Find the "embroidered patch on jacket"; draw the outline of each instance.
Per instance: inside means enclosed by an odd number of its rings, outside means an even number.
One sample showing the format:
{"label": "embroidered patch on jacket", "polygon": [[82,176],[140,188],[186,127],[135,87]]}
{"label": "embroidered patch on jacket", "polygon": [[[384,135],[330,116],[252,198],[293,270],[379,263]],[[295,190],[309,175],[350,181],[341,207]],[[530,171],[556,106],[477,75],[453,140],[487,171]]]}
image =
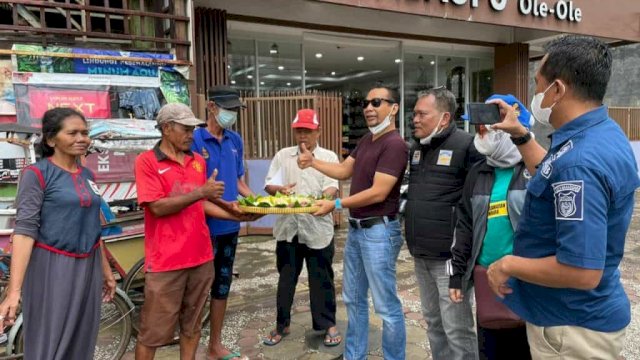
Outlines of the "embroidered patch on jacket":
{"label": "embroidered patch on jacket", "polygon": [[541,173],[545,178],[549,179],[553,169],[552,162],[553,162],[568,152],[573,149],[573,145],[572,140],[570,140],[562,146],[556,153],[548,157],[543,163],[541,167]]}
{"label": "embroidered patch on jacket", "polygon": [[543,162],[541,171],[541,175],[546,178],[549,179],[550,176],[552,172],[553,168],[552,163],[551,165],[552,159],[550,158]]}
{"label": "embroidered patch on jacket", "polygon": [[554,155],[553,158],[554,160],[559,158],[566,153],[572,149],[573,149],[573,145],[572,140],[570,140],[564,144]]}
{"label": "embroidered patch on jacket", "polygon": [[554,183],[552,185],[554,191],[555,205],[555,216],[556,220],[572,220],[583,221],[583,214],[584,184],[582,180],[577,181],[566,181]]}

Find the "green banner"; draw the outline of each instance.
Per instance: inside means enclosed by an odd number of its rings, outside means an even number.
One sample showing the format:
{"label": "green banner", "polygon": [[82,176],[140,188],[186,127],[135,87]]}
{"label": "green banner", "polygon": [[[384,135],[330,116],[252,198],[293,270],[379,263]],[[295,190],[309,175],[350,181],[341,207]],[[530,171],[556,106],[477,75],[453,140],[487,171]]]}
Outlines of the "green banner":
{"label": "green banner", "polygon": [[179,72],[169,72],[160,70],[161,80],[161,84],[160,88],[163,95],[168,103],[174,103],[179,102],[190,106],[190,100],[187,81]]}

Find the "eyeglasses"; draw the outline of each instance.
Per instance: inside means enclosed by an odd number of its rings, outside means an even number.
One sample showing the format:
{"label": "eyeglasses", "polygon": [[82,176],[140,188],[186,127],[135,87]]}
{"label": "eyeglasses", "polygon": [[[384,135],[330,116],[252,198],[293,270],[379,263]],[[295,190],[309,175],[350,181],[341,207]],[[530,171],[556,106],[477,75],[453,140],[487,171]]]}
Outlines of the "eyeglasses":
{"label": "eyeglasses", "polygon": [[390,103],[388,104],[393,104],[396,102],[391,100],[382,98],[374,98],[370,100],[367,99],[363,100],[361,104],[363,109],[367,107],[370,103],[374,108],[376,108],[380,107],[383,101]]}

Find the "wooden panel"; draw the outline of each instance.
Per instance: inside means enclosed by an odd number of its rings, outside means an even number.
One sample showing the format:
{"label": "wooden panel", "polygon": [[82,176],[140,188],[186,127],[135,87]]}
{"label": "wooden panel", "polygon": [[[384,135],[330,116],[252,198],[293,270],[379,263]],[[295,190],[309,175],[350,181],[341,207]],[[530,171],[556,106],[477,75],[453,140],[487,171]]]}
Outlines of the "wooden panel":
{"label": "wooden panel", "polygon": [[[170,27],[173,31],[171,32],[172,36],[171,37],[178,40],[187,41],[188,39],[188,31],[189,27],[187,22],[177,22],[173,20],[169,20]],[[173,5],[173,14],[177,16],[187,16],[186,7],[188,2],[184,0],[174,0],[169,3]],[[177,58],[189,58],[189,46],[175,45],[175,54]],[[163,21],[156,20],[160,24],[161,28]]]}
{"label": "wooden panel", "polygon": [[227,65],[228,61],[226,13],[224,10],[200,8],[196,8],[194,12],[195,21],[194,24],[194,36],[196,63],[196,87],[198,93],[206,94],[207,89],[216,85],[224,85],[228,84],[228,80]]}
{"label": "wooden panel", "polygon": [[[290,123],[294,118],[297,111],[303,108],[310,108],[317,111],[321,126],[321,133],[319,141],[322,146],[339,154],[341,150],[342,114],[342,98],[340,94],[335,92],[325,92],[313,91],[306,94],[279,92],[263,92],[261,97],[254,97],[249,93],[244,98],[247,108],[241,111],[240,120],[236,129],[243,137],[246,158],[255,159],[271,159],[279,149],[295,145]],[[257,138],[261,131],[262,139]],[[260,124],[258,124],[257,118],[260,118]],[[262,149],[257,143],[262,143]],[[260,132],[257,130],[260,125]]]}
{"label": "wooden panel", "polygon": [[627,134],[631,141],[636,141],[640,140],[640,108],[630,108],[629,111],[629,131]]}
{"label": "wooden panel", "polygon": [[640,108],[613,107],[609,107],[609,115],[612,119],[618,123],[629,139],[631,141],[640,141]]}
{"label": "wooden panel", "polygon": [[528,99],[528,68],[529,62],[528,57],[529,51],[528,44],[516,43],[512,44],[495,46],[494,69],[494,83],[493,87],[495,93],[506,94],[512,94],[519,99]]}
{"label": "wooden panel", "polygon": [[[190,43],[185,32],[150,34],[145,31],[145,19],[149,18],[158,23],[168,20],[172,27],[178,26],[178,29],[188,29],[191,19],[186,14],[185,0],[173,0],[174,7],[167,13],[145,11],[144,0],[123,1],[119,4],[115,4],[107,0],[102,0],[101,6],[91,5],[88,1],[79,4],[66,1],[0,0],[0,4],[12,4],[12,22],[0,24],[0,33],[14,33],[28,35],[33,33],[39,36],[44,46],[50,37],[55,42],[67,38],[72,45],[74,40],[86,42],[96,39],[111,39],[126,40],[129,44],[121,44],[120,49],[149,49],[153,46],[153,50],[169,51],[172,47],[176,49],[176,55],[179,60],[188,60]],[[40,27],[25,25],[17,12],[17,6],[29,6],[33,13],[39,13]],[[46,9],[56,9],[60,12],[66,14],[66,20],[63,25],[59,23],[46,21],[45,13]],[[116,15],[123,18],[123,27],[114,27],[111,21]],[[99,17],[104,17],[104,26],[98,28],[92,25],[92,21]],[[82,25],[77,25],[72,16],[72,11],[80,13]],[[129,6],[134,3],[133,9]],[[137,10],[135,4],[139,6]]]}
{"label": "wooden panel", "polygon": [[629,137],[629,108],[615,108],[611,107],[609,110],[609,116],[614,120],[615,120],[625,133]]}

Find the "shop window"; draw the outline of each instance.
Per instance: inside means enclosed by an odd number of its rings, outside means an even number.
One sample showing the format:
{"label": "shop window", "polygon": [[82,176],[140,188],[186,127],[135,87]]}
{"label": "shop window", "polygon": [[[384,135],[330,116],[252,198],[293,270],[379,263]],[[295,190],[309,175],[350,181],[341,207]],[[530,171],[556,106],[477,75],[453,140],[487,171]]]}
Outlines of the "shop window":
{"label": "shop window", "polygon": [[459,128],[463,128],[463,122],[460,117],[465,113],[466,93],[466,78],[467,74],[466,69],[466,58],[447,56],[439,56],[437,63],[438,79],[439,85],[444,85],[455,95],[457,106],[455,113],[453,115]]}
{"label": "shop window", "polygon": [[253,92],[255,89],[256,74],[255,63],[255,44],[253,40],[229,38],[228,44],[229,54],[229,63],[228,67],[230,86],[244,92]]}
{"label": "shop window", "polygon": [[436,56],[417,52],[405,52],[404,59],[404,107],[404,116],[405,138],[411,138],[413,129],[412,126],[412,113],[419,93],[424,90],[438,86],[435,82]]}
{"label": "shop window", "polygon": [[342,97],[342,155],[346,157],[355,147],[360,139],[369,132],[363,113],[361,102],[372,87],[381,85],[398,88],[399,84],[400,50],[400,43],[396,41],[382,40],[343,36],[335,36],[311,33],[305,35],[304,41],[305,63],[305,85],[307,90],[318,90],[332,93]]}
{"label": "shop window", "polygon": [[470,59],[469,63],[470,65],[470,102],[484,102],[493,92],[493,59]]}
{"label": "shop window", "polygon": [[302,90],[302,68],[301,43],[291,43],[279,41],[258,41],[258,71],[260,95],[265,96],[273,95],[275,91],[280,93],[285,92],[298,91]]}

